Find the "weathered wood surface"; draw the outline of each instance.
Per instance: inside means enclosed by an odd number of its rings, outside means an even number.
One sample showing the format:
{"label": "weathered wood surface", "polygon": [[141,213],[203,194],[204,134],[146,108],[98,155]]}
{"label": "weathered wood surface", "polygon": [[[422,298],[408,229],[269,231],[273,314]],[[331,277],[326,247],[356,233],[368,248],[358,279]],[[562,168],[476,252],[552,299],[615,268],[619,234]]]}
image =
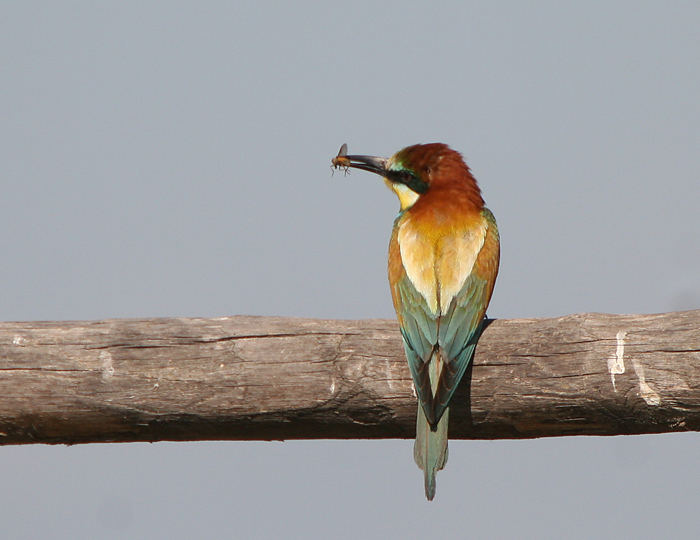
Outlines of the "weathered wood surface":
{"label": "weathered wood surface", "polygon": [[[238,316],[212,319],[165,319],[0,323],[0,444],[224,439],[413,438],[416,403],[395,320],[342,321]],[[654,315],[580,314],[553,319],[493,320],[479,342],[473,370],[469,371],[453,402],[450,431],[451,438],[520,438],[582,434],[605,435],[700,430],[700,310]]]}

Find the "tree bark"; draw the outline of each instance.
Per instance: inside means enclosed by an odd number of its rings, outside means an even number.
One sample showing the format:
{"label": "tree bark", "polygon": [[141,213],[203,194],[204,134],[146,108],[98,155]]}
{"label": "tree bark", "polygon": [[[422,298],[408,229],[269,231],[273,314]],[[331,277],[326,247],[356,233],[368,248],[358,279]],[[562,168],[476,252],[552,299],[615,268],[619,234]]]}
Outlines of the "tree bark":
{"label": "tree bark", "polygon": [[[414,436],[416,401],[396,322],[389,320],[349,321],[237,316],[211,319],[175,318],[81,322],[34,322],[0,323],[0,444],[116,442],[172,440],[253,440],[342,438],[409,438]],[[557,318],[490,321],[479,342],[473,365],[452,401],[449,437],[463,439],[524,438],[583,434],[608,435],[700,430],[700,310],[652,315],[579,314]]]}

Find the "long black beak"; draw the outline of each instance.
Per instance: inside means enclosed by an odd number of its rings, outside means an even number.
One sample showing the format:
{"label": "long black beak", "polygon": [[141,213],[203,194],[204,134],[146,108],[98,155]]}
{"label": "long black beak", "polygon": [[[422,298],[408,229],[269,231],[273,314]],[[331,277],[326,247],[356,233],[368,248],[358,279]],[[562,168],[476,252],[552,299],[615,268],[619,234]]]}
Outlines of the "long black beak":
{"label": "long black beak", "polygon": [[362,155],[348,155],[343,157],[346,161],[346,164],[339,164],[342,166],[347,166],[347,167],[360,169],[378,174],[382,176],[386,175],[386,164],[388,160],[387,158]]}
{"label": "long black beak", "polygon": [[386,177],[386,167],[388,160],[387,158],[362,155],[347,155],[347,145],[343,143],[337,156],[332,159],[332,165],[336,168],[340,167],[351,168],[355,168],[375,173]]}

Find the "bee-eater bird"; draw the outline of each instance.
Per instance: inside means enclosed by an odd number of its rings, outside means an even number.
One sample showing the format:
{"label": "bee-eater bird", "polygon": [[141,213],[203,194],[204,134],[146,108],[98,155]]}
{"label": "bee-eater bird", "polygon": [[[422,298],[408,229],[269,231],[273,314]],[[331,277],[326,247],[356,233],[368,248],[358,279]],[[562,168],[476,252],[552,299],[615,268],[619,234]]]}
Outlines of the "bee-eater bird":
{"label": "bee-eater bird", "polygon": [[431,500],[435,497],[435,473],[444,467],[447,459],[449,403],[473,356],[499,267],[500,248],[499,235],[494,215],[486,208],[475,179],[459,153],[440,143],[407,146],[389,158],[360,155],[347,155],[347,145],[343,146],[332,162],[335,167],[355,168],[379,174],[399,198],[400,210],[395,220],[389,246],[388,273],[393,301],[401,331],[405,352],[419,401],[413,459],[423,471],[426,497]]}

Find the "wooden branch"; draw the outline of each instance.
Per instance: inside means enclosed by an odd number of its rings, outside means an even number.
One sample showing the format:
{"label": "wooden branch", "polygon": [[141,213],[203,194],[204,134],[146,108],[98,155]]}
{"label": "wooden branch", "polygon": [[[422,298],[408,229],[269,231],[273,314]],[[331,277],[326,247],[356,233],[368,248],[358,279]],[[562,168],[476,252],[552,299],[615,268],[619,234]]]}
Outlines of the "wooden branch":
{"label": "wooden branch", "polygon": [[[416,403],[396,323],[388,320],[342,321],[239,316],[211,319],[156,319],[79,322],[0,323],[0,444],[224,439],[257,440],[297,438],[406,438],[414,436]],[[605,435],[700,430],[700,314],[700,310],[656,315],[579,314],[560,318],[492,321],[480,339],[475,361],[453,401],[450,430],[451,438],[517,438],[585,434]]]}

